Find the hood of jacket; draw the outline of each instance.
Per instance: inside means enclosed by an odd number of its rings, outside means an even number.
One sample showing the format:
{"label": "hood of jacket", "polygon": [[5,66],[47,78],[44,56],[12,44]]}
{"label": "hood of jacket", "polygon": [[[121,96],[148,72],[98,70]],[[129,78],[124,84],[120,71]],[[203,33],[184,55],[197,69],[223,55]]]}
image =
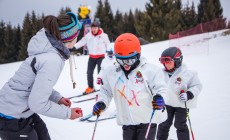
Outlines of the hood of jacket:
{"label": "hood of jacket", "polygon": [[28,50],[28,55],[31,56],[40,54],[45,53],[51,52],[52,53],[58,53],[62,55],[65,59],[68,59],[70,55],[70,53],[69,51],[60,40],[58,40],[53,36],[50,34],[46,32],[44,28],[42,28],[36,35],[32,37],[28,45],[27,52]]}

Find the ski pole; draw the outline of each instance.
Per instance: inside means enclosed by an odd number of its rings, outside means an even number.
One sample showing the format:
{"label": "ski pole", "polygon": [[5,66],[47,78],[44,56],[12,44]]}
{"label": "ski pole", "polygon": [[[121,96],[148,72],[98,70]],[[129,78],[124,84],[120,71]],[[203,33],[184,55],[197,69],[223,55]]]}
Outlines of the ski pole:
{"label": "ski pole", "polygon": [[91,97],[93,98],[90,98],[82,100],[77,101],[73,101],[73,103],[79,103],[91,100],[96,99],[96,97]]}
{"label": "ski pole", "polygon": [[153,116],[154,116],[155,110],[153,109],[152,113],[148,127],[145,137],[145,140],[147,140],[148,135],[149,133],[152,120]]}
{"label": "ski pole", "polygon": [[[74,61],[74,56],[73,55],[70,55],[70,58],[69,58],[69,64],[70,64],[70,76],[71,76],[71,79],[73,84],[73,90],[75,87],[76,86],[76,82],[75,82],[75,76],[73,71],[73,62],[76,68],[75,61]],[[74,62],[73,61],[74,61]]]}
{"label": "ski pole", "polygon": [[185,105],[187,116],[189,123],[190,129],[192,136],[193,140],[195,140],[194,135],[192,128],[190,119],[189,115],[189,111],[188,111],[186,102],[185,101]]}
{"label": "ski pole", "polygon": [[96,121],[95,124],[93,133],[92,138],[92,140],[94,140],[95,133],[98,121],[98,119],[100,115],[97,115]]}
{"label": "ski pole", "polygon": [[[191,124],[190,117],[189,118],[189,113],[186,102],[185,103],[185,107],[187,116],[189,123],[189,125],[191,133],[193,140],[195,140],[194,135]],[[186,92],[184,90],[180,90],[182,91],[180,93]]]}
{"label": "ski pole", "polygon": [[77,69],[75,59],[74,55],[73,57],[75,69]]}

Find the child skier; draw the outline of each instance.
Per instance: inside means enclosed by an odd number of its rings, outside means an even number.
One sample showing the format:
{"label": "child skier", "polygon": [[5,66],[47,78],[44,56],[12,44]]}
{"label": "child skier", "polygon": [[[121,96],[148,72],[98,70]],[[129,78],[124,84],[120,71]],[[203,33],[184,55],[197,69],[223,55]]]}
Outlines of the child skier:
{"label": "child skier", "polygon": [[114,56],[114,43],[109,43],[111,44],[107,47],[109,48],[107,52],[107,57],[106,55],[101,64],[101,69],[98,75],[97,82],[98,85],[104,84],[103,83],[102,77],[104,72],[106,68],[112,66],[110,65],[114,65],[116,64],[116,60]]}
{"label": "child skier", "polygon": [[172,124],[174,118],[175,116],[174,126],[176,127],[178,140],[189,140],[189,132],[188,127],[186,123],[186,115],[187,111],[185,107],[185,103],[187,103],[187,108],[191,108],[196,106],[197,98],[202,88],[202,85],[198,77],[196,72],[187,69],[185,65],[182,65],[182,62],[183,58],[182,53],[180,49],[176,47],[170,47],[162,52],[161,56],[159,60],[164,66],[163,73],[164,71],[164,78],[168,85],[168,97],[169,95],[168,101],[165,102],[168,115],[168,116],[167,120],[159,125],[159,127],[157,135],[157,140],[167,140],[169,133],[170,128]]}
{"label": "child skier", "polygon": [[163,79],[163,74],[161,70],[154,65],[147,63],[146,58],[140,57],[141,51],[140,42],[136,36],[130,33],[124,33],[117,38],[115,42],[115,46],[114,50],[117,63],[116,64],[105,69],[103,76],[103,84],[100,89],[98,96],[98,100],[93,109],[93,115],[99,115],[108,106],[113,96],[116,105],[117,113],[117,121],[118,125],[122,125],[123,133],[123,140],[143,140],[145,136],[151,115],[155,111],[153,118],[153,122],[154,122],[151,126],[150,132],[147,140],[153,140],[156,132],[156,123],[166,120],[167,114],[165,110],[163,110],[164,106],[164,100],[166,99],[167,87]]}

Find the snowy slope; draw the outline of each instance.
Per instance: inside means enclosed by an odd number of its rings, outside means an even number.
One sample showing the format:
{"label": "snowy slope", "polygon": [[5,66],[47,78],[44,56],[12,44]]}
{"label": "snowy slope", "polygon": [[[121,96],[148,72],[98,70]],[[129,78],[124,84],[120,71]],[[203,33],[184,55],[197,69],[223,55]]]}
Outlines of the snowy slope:
{"label": "snowy slope", "polygon": [[[209,48],[203,50],[206,52],[200,53],[194,53],[200,51],[195,47],[196,43],[191,44],[188,46],[183,46],[182,51],[184,54],[184,62],[189,68],[197,71],[203,84],[203,89],[198,99],[198,107],[190,110],[190,117],[194,133],[196,140],[229,140],[230,138],[229,128],[230,124],[230,90],[229,86],[230,76],[229,74],[230,70],[230,66],[228,59],[230,60],[230,36],[220,36],[220,31],[205,35],[211,37],[207,42],[198,42]],[[94,123],[79,122],[79,120],[61,120],[42,116],[48,127],[52,140],[89,140],[92,136],[94,127]],[[77,84],[76,89],[72,89],[72,85],[69,72],[69,62],[67,61],[64,69],[55,88],[62,93],[63,96],[67,97],[81,93],[87,86],[86,73],[88,56],[74,57],[77,65],[76,74],[76,78]],[[116,124],[116,120],[112,119],[98,123],[95,136],[95,140],[122,140],[122,128]],[[168,47],[171,42],[169,41],[163,41],[142,46],[142,56],[146,57],[148,61],[162,67],[158,60],[163,50]],[[0,65],[0,88],[12,76],[22,62]],[[83,110],[83,114],[86,115],[91,112],[94,101],[89,101],[84,103],[73,104],[72,106],[81,107]],[[170,138],[177,140],[176,135],[175,128],[172,126],[170,134]],[[106,113],[112,112],[116,109],[113,101]],[[191,37],[187,39],[193,39]],[[96,76],[96,70],[95,72],[95,78]],[[190,53],[192,49],[192,53]]]}

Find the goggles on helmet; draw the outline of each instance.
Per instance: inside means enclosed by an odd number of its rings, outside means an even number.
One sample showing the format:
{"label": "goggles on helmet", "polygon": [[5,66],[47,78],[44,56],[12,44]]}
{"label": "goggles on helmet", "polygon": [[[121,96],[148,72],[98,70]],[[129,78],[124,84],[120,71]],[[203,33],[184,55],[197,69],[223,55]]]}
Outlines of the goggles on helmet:
{"label": "goggles on helmet", "polygon": [[109,58],[112,58],[114,56],[113,52],[108,52],[107,54]]}
{"label": "goggles on helmet", "polygon": [[131,66],[138,60],[137,56],[132,56],[134,57],[127,58],[123,59],[125,58],[116,58],[117,62],[121,65],[123,66],[126,65]]}
{"label": "goggles on helmet", "polygon": [[166,63],[167,64],[173,61],[175,61],[170,57],[160,57],[159,60],[161,63],[161,64],[165,64]]}

